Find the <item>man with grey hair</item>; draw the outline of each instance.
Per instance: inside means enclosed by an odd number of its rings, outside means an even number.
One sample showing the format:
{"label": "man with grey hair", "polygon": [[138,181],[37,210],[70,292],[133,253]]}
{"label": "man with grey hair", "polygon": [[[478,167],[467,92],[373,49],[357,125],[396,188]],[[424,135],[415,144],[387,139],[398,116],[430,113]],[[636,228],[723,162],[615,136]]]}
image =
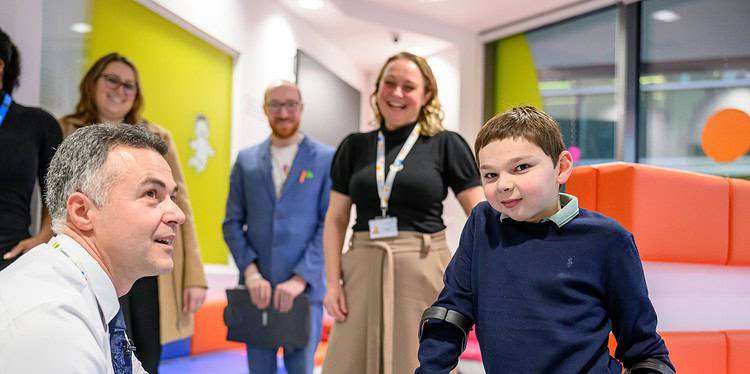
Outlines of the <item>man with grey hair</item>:
{"label": "man with grey hair", "polygon": [[55,236],[49,242],[36,247],[0,273],[0,368],[10,373],[145,373],[125,338],[123,317],[119,310],[118,297],[126,294],[137,279],[170,271],[173,266],[171,252],[177,226],[184,222],[185,216],[173,200],[176,192],[176,185],[170,168],[163,157],[168,148],[160,139],[141,126],[121,124],[87,126],[78,130],[60,145],[48,168],[46,201],[52,219]]}

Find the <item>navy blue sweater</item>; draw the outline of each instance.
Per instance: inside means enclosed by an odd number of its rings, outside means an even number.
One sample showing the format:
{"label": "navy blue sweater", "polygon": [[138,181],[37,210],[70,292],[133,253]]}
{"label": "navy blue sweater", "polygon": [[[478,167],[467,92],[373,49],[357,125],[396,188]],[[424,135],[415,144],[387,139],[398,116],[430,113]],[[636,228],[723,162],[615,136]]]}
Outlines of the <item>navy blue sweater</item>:
{"label": "navy blue sweater", "polygon": [[[657,316],[649,299],[641,263],[632,235],[615,221],[600,214],[581,209],[579,215],[561,227],[550,221],[539,223],[517,222],[506,218],[501,222],[499,213],[484,201],[474,209],[464,228],[458,249],[445,273],[445,286],[435,305],[458,311],[474,322],[485,368],[488,373],[621,373],[621,361],[626,368],[645,359],[654,358],[671,365],[665,344],[656,332]],[[425,329],[419,349],[420,367],[416,373],[447,373],[456,363],[461,352],[461,335],[457,329],[444,322],[431,322]],[[610,330],[617,340],[616,360],[610,356],[607,344]]]}

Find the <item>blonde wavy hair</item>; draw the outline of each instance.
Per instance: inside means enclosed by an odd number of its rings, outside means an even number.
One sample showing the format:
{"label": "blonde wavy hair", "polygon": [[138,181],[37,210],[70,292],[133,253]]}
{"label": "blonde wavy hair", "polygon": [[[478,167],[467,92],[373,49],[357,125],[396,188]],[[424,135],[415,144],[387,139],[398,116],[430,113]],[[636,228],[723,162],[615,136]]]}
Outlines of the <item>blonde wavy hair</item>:
{"label": "blonde wavy hair", "polygon": [[425,82],[424,92],[431,94],[431,98],[421,109],[417,120],[421,127],[420,135],[432,136],[445,130],[442,123],[444,116],[438,97],[438,89],[435,77],[430,67],[424,58],[408,52],[401,52],[388,58],[382,67],[375,83],[375,89],[370,98],[370,103],[375,115],[375,120],[378,125],[384,120],[377,105],[377,96],[385,70],[390,63],[399,59],[407,60],[413,62],[419,69]]}

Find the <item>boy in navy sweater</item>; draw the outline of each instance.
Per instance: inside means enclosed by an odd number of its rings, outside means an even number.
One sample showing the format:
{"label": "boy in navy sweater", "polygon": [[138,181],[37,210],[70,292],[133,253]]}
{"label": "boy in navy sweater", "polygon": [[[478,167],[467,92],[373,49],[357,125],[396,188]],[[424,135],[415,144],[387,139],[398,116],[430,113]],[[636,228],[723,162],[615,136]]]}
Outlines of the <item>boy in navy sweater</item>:
{"label": "boy in navy sweater", "polygon": [[[634,373],[674,373],[666,346],[656,331],[657,317],[648,295],[641,262],[632,235],[613,220],[595,212],[579,209],[576,197],[558,192],[572,173],[572,155],[565,150],[559,127],[551,117],[535,108],[526,106],[514,108],[488,121],[478,133],[475,149],[487,201],[475,207],[463,230],[459,247],[445,273],[445,286],[434,305],[423,314],[417,373],[449,373],[456,365],[465,345],[466,335],[474,324],[486,373],[621,373],[622,366]],[[607,345],[610,330],[619,344],[612,358]]]}

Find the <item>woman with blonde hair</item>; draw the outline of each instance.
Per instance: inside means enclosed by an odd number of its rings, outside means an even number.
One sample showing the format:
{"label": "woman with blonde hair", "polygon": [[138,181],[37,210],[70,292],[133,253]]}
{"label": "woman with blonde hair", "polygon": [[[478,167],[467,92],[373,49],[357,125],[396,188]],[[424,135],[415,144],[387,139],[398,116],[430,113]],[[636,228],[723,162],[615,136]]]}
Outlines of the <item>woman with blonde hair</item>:
{"label": "woman with blonde hair", "polygon": [[143,105],[143,97],[138,74],[134,64],[125,57],[117,53],[110,53],[97,60],[84,76],[80,85],[81,96],[75,112],[59,120],[65,138],[78,128],[97,123],[126,123],[145,127],[160,137],[168,146],[168,152],[165,157],[171,169],[178,186],[176,202],[185,214],[187,220],[178,229],[173,245],[173,255],[174,267],[171,273],[155,277],[148,277],[137,280],[128,294],[120,299],[121,308],[127,321],[128,335],[135,343],[136,349],[135,354],[149,373],[157,374],[162,344],[187,337],[193,334],[192,314],[204,303],[206,292],[206,281],[198,247],[197,235],[183,175],[175,145],[168,131],[143,119],[140,115]]}
{"label": "woman with blonde hair", "polygon": [[[418,328],[421,314],[435,299],[443,286],[442,275],[451,257],[446,241],[442,217],[444,200],[450,187],[467,214],[483,198],[478,171],[468,144],[456,133],[444,130],[436,80],[424,58],[405,52],[389,57],[379,73],[371,99],[379,129],[371,132],[350,134],[339,146],[331,168],[332,186],[323,237],[327,279],[327,292],[324,302],[325,309],[335,320],[323,370],[324,374],[347,373],[377,374],[413,373],[417,366]],[[356,205],[357,218],[353,228],[354,234],[348,251],[341,256],[352,204]]]}

